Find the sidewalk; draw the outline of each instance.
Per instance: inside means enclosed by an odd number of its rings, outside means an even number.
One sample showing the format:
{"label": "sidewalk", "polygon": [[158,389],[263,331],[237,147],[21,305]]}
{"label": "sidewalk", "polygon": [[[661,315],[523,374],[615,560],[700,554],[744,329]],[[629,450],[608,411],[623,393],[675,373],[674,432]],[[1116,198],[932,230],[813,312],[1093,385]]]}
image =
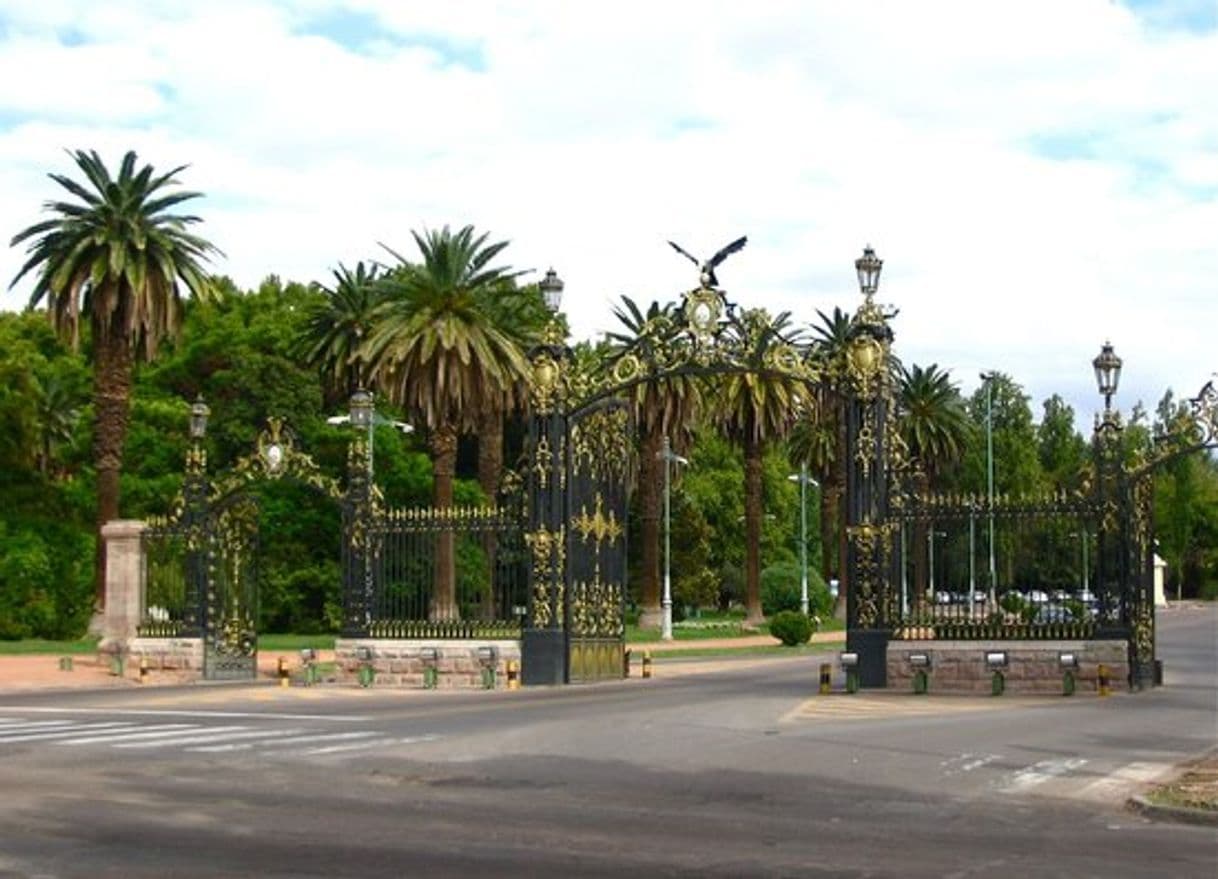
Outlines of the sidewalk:
{"label": "sidewalk", "polygon": [[[195,677],[175,672],[153,671],[141,683],[138,665],[128,662],[119,677],[108,660],[102,660],[95,654],[71,655],[71,670],[60,669],[61,656],[54,654],[0,656],[0,694],[70,689],[113,688],[183,684]],[[683,651],[714,650],[778,646],[780,642],[769,635],[760,634],[731,638],[710,638],[665,642],[627,643],[637,667],[644,651],[673,656]],[[279,658],[283,657],[290,672],[299,672],[300,659],[298,651],[262,651],[258,657],[258,678],[271,681],[276,676]],[[814,635],[811,643],[840,642],[844,637],[844,632],[827,632]],[[317,659],[321,663],[334,661],[333,651],[319,651]],[[718,659],[732,661],[730,655]],[[761,660],[767,657],[749,657]]]}

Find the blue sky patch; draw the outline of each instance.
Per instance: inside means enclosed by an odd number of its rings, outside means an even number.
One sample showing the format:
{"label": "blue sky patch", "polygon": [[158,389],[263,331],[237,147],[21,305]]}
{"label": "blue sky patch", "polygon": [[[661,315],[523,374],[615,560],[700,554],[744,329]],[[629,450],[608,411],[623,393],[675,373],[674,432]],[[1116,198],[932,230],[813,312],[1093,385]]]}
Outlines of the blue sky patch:
{"label": "blue sky patch", "polygon": [[1153,28],[1162,30],[1185,31],[1198,34],[1210,33],[1218,29],[1218,4],[1213,0],[1122,0],[1123,4]]}
{"label": "blue sky patch", "polygon": [[432,34],[402,34],[385,28],[375,15],[347,10],[335,10],[311,20],[296,31],[300,33],[322,37],[356,54],[366,54],[375,47],[387,45],[397,48],[421,48],[429,50],[439,57],[441,66],[460,66],[479,73],[486,70],[486,61],[480,45],[460,42],[444,36]]}

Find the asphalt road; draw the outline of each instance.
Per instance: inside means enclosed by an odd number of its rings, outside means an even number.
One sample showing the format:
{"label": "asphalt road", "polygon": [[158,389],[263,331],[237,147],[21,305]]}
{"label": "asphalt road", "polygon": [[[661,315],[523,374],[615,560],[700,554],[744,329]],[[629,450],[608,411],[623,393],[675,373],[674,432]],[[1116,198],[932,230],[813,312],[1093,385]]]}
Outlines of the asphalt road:
{"label": "asphalt road", "polygon": [[655,678],[592,687],[476,693],[213,687],[12,696],[0,702],[0,877],[427,876],[1000,876],[1207,877],[1218,873],[1218,830],[1149,822],[1122,809],[1126,797],[1182,759],[1218,745],[1218,607],[1161,614],[1158,633],[1168,686],[1144,694],[1020,700],[875,694],[815,696],[817,658],[739,661],[711,673],[680,675],[661,664]]}

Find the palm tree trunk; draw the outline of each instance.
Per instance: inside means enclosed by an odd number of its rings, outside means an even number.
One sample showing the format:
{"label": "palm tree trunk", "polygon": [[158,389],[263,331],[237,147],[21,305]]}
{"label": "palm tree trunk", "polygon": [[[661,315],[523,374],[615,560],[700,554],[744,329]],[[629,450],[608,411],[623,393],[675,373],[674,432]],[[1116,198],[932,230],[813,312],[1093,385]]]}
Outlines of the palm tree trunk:
{"label": "palm tree trunk", "polygon": [[[504,422],[502,410],[496,407],[482,412],[478,426],[478,481],[490,504],[495,504],[503,469],[503,444]],[[487,564],[488,578],[480,605],[481,618],[488,621],[496,618],[496,572],[497,534],[488,531],[482,535],[482,545]]]}
{"label": "palm tree trunk", "polygon": [[102,525],[119,517],[120,483],[124,446],[128,425],[133,366],[133,354],[127,336],[117,329],[107,333],[94,320],[93,335],[95,350],[94,388],[95,420],[93,446],[97,485],[97,538],[95,558],[95,606],[99,611],[105,608],[105,545],[100,533]]}
{"label": "palm tree trunk", "polygon": [[763,510],[763,458],[764,444],[749,431],[744,442],[745,494],[745,567],[746,625],[757,626],[765,622],[760,600],[760,547]]}
{"label": "palm tree trunk", "polygon": [[[433,620],[445,620],[459,618],[455,591],[455,558],[454,533],[450,528],[439,532],[436,538],[435,569],[432,599],[428,617]],[[434,432],[432,437],[434,486],[433,505],[439,511],[449,510],[453,507],[456,457],[457,453],[457,431],[452,424],[441,424]]]}
{"label": "palm tree trunk", "polygon": [[639,483],[642,551],[641,602],[640,627],[660,628],[662,620],[660,585],[660,524],[662,497],[660,482],[660,463],[657,457],[662,449],[663,433],[659,420],[644,433],[639,467]]}

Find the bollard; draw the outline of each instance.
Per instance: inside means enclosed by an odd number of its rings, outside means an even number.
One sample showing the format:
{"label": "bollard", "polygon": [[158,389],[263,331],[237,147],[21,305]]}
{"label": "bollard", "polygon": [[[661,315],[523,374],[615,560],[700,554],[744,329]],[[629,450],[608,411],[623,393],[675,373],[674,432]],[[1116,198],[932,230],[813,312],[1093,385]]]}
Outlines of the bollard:
{"label": "bollard", "polygon": [[1110,695],[1110,684],[1108,667],[1104,664],[1099,664],[1097,670],[1097,675],[1098,695],[1102,697],[1106,697]]}
{"label": "bollard", "polygon": [[59,670],[64,671],[73,671],[73,658],[70,656],[60,657],[59,664]]}
{"label": "bollard", "polygon": [[1076,682],[1074,674],[1072,670],[1066,670],[1063,674],[1063,696],[1073,696],[1076,688]]}
{"label": "bollard", "polygon": [[631,650],[628,648],[623,651],[623,678],[630,678],[631,656]]}
{"label": "bollard", "polygon": [[839,664],[845,673],[846,692],[849,694],[856,694],[859,688],[859,677],[858,673],[859,657],[858,652],[851,651],[839,653]]}
{"label": "bollard", "polygon": [[1003,650],[985,651],[984,661],[987,668],[992,671],[991,688],[991,695],[996,697],[1002,695],[1005,690],[1005,677],[1004,672],[1009,664],[1009,657],[1007,651]]}
{"label": "bollard", "polygon": [[520,685],[519,676],[519,665],[517,660],[509,660],[506,667],[507,675],[507,689],[512,690],[518,690]]}
{"label": "bollard", "polygon": [[846,692],[849,694],[857,694],[859,687],[859,683],[858,674],[856,670],[852,668],[846,671]]}
{"label": "bollard", "polygon": [[923,669],[917,669],[913,676],[913,693],[919,695],[926,695],[928,692],[928,677],[927,672]]}
{"label": "bollard", "polygon": [[139,663],[139,681],[141,684],[146,682],[148,671],[148,662],[146,656],[141,655]]}
{"label": "bollard", "polygon": [[436,689],[438,681],[438,669],[433,665],[425,668],[423,674],[423,685],[425,689]]}
{"label": "bollard", "polygon": [[995,670],[992,675],[991,690],[991,695],[996,697],[1003,695],[1005,688],[1005,678],[1001,671]]}
{"label": "bollard", "polygon": [[289,687],[289,675],[287,667],[286,658],[280,655],[277,662],[277,676],[281,687]]}
{"label": "bollard", "polygon": [[482,667],[482,685],[483,689],[492,690],[496,688],[496,668],[489,666]]}
{"label": "bollard", "polygon": [[650,650],[644,650],[642,662],[642,678],[647,679],[651,678],[652,674],[651,663],[652,665],[652,660]]}
{"label": "bollard", "polygon": [[931,667],[931,656],[928,652],[909,653],[908,660],[913,671],[912,680],[914,695],[927,695],[929,687],[929,671]]}
{"label": "bollard", "polygon": [[824,695],[831,693],[831,664],[827,663],[822,663],[819,667],[819,694]]}
{"label": "bollard", "polygon": [[110,660],[110,672],[112,676],[125,677],[125,661],[122,653],[116,653],[111,655]]}
{"label": "bollard", "polygon": [[359,668],[358,673],[358,682],[360,687],[367,688],[372,686],[374,678],[374,669],[370,663],[362,663]]}

